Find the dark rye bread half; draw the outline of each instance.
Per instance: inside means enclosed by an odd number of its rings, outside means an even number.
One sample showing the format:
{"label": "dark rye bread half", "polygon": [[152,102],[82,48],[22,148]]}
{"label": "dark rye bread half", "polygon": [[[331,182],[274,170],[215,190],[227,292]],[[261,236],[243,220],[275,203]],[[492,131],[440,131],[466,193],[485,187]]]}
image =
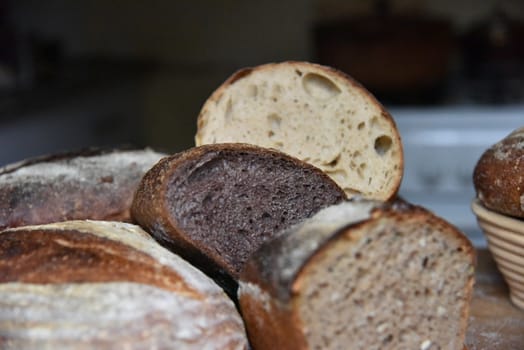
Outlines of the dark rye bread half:
{"label": "dark rye bread half", "polygon": [[247,341],[244,326],[235,306],[218,285],[184,260],[162,247],[138,226],[120,222],[86,221],[68,221],[54,224],[18,227],[0,232],[0,348],[7,349],[247,349]]}
{"label": "dark rye bread half", "polygon": [[342,189],[319,169],[278,151],[245,144],[214,144],[193,148],[163,159],[145,174],[137,190],[131,210],[133,218],[164,246],[179,254],[214,278],[229,291],[236,290],[236,281],[245,261],[261,243],[271,238],[278,232],[314,214],[322,208],[342,201],[346,198]]}
{"label": "dark rye bread half", "polygon": [[117,149],[90,149],[85,150],[44,156],[26,160],[0,168],[0,229],[28,225],[49,223],[68,220],[83,219],[130,221],[129,210],[135,190],[141,178],[164,154],[148,149],[131,150]]}
{"label": "dark rye bread half", "polygon": [[479,200],[488,208],[499,213],[524,219],[524,127],[515,130],[503,139],[490,147],[482,154],[475,167],[473,177],[474,184]]}
{"label": "dark rye bread half", "polygon": [[468,239],[454,227],[425,209],[400,201],[388,204],[368,201],[352,201],[329,207],[302,223],[290,228],[274,239],[263,244],[246,263],[239,280],[239,304],[253,349],[422,349],[462,349],[467,326],[469,307],[474,279],[474,250]]}

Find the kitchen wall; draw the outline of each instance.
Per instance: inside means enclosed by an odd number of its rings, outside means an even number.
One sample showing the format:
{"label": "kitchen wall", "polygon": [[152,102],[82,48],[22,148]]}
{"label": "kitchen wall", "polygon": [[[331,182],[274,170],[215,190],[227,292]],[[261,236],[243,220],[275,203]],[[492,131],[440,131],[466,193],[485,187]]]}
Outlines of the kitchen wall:
{"label": "kitchen wall", "polygon": [[[196,125],[195,120],[201,105],[214,88],[236,69],[265,62],[292,59],[315,60],[312,36],[313,23],[318,20],[369,13],[373,11],[375,1],[311,0],[269,0],[265,1],[243,0],[150,1],[134,0],[80,0],[76,1],[60,0],[20,0],[11,2],[12,15],[19,34],[58,41],[65,57],[98,56],[153,60],[158,65],[156,73],[148,76],[141,87],[143,125],[140,129],[144,143],[171,151],[176,151],[191,146]],[[428,13],[450,17],[458,30],[487,15],[496,1],[452,0],[433,1],[395,0],[390,2],[393,12]],[[512,15],[524,17],[523,1],[498,1],[511,10]]]}

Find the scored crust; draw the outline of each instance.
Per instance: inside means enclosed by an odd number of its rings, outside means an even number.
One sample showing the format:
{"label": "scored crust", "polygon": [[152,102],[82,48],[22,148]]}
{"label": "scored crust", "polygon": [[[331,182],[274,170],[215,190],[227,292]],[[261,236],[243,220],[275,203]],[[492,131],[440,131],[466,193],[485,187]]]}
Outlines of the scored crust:
{"label": "scored crust", "polygon": [[119,222],[85,221],[68,221],[60,223],[13,228],[0,232],[0,322],[3,326],[0,343],[10,344],[14,348],[40,349],[63,348],[70,349],[99,348],[103,349],[130,348],[247,349],[243,324],[234,305],[214,282],[187,262],[158,245],[147,233],[137,226]]}
{"label": "scored crust", "polygon": [[317,166],[338,183],[350,197],[358,194],[371,199],[389,200],[397,193],[403,173],[403,152],[399,134],[392,117],[376,99],[361,85],[343,72],[327,67],[311,63],[290,61],[263,65],[238,71],[221,85],[208,99],[203,106],[199,115],[195,141],[197,145],[226,142],[245,142],[277,149]]}

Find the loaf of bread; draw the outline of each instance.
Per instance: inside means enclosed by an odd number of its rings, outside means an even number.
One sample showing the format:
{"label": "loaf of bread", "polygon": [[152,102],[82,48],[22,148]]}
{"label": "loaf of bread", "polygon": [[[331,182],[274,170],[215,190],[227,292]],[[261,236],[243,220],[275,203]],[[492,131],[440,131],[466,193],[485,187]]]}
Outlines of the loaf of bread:
{"label": "loaf of bread", "polygon": [[403,152],[399,133],[391,116],[367,90],[347,75],[331,68],[305,62],[284,62],[275,64],[267,64],[237,72],[222,84],[208,99],[203,106],[199,116],[196,137],[196,145],[226,142],[244,142],[277,149],[310,163],[321,169],[343,188],[349,197],[357,195],[373,199],[388,200],[396,194],[399,188],[403,172]]}
{"label": "loaf of bread", "polygon": [[474,250],[469,241],[456,228],[422,208],[402,202],[384,204],[368,201],[353,201],[326,208],[310,219],[289,229],[271,241],[263,244],[246,263],[240,277],[239,303],[253,349],[418,349],[462,349],[467,323],[469,306],[474,278]]}
{"label": "loaf of bread", "polygon": [[205,271],[229,291],[236,291],[236,280],[245,261],[257,247],[280,231],[314,214],[324,207],[340,202],[346,198],[343,190],[319,169],[280,152],[246,144],[214,144],[194,148],[163,159],[145,174],[137,190],[131,209],[133,218],[162,244]]}
{"label": "loaf of bread", "polygon": [[46,156],[28,160],[0,168],[0,229],[5,228],[78,219],[130,221],[129,210],[135,190],[144,173],[165,155],[145,148],[144,150],[90,150]]}
{"label": "loaf of bread", "polygon": [[213,281],[182,259],[163,248],[138,226],[119,222],[85,221],[70,221],[61,223],[13,228],[0,232],[0,349],[199,349],[248,349],[244,326],[234,304]]}
{"label": "loaf of bread", "polygon": [[524,218],[524,127],[515,130],[506,137],[486,150],[478,161],[475,167],[473,176],[474,184],[478,199],[488,208],[499,213],[520,218]]}

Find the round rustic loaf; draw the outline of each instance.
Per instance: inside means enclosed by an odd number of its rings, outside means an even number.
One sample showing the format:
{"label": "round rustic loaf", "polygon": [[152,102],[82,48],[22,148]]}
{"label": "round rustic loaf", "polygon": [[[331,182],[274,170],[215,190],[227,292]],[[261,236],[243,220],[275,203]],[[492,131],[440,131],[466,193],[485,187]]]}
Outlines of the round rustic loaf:
{"label": "round rustic loaf", "polygon": [[135,190],[144,173],[165,155],[148,149],[138,150],[109,150],[93,149],[67,153],[50,155],[27,160],[0,168],[0,229],[19,226],[50,223],[60,221],[84,219],[126,221],[130,221],[129,210]]}
{"label": "round rustic loaf", "polygon": [[515,130],[506,137],[486,150],[478,161],[474,170],[473,178],[477,196],[484,206],[499,213],[516,217],[524,218],[524,127]]}
{"label": "round rustic loaf", "polygon": [[147,233],[137,226],[119,222],[85,221],[69,221],[61,223],[13,228],[0,232],[0,348],[5,349],[216,349],[247,349],[247,343],[243,323],[233,303],[215,283],[187,262],[158,245]]}

